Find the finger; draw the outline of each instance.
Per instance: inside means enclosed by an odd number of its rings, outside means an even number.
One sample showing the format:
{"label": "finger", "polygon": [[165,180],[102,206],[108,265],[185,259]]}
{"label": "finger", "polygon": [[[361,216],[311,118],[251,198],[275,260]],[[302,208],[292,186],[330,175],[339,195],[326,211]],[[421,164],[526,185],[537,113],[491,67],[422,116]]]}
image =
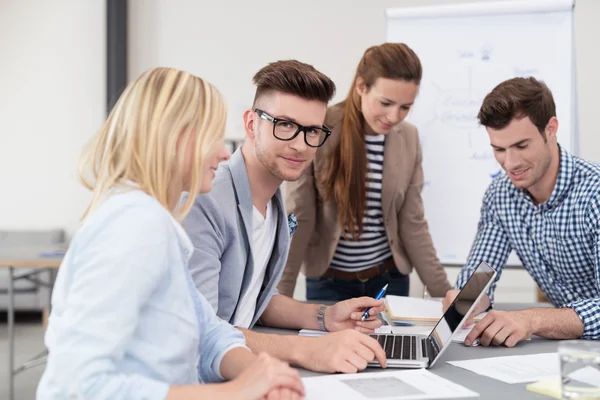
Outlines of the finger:
{"label": "finger", "polygon": [[266,400],[277,400],[281,397],[279,395],[280,389],[274,389],[270,391],[269,392],[265,397]]}
{"label": "finger", "polygon": [[518,333],[517,331],[513,331],[506,339],[503,344],[507,347],[511,347],[511,348],[517,345],[517,343],[525,338]]}
{"label": "finger", "polygon": [[387,359],[384,351],[378,341],[369,336],[365,335],[360,340],[363,345],[373,352],[374,356],[379,362],[382,368],[387,368]]}
{"label": "finger", "polygon": [[287,363],[282,363],[278,365],[278,371],[276,371],[280,374],[283,374],[295,379],[301,379],[300,375],[298,370],[294,368],[288,366]]}
{"label": "finger", "polygon": [[374,330],[372,329],[365,328],[358,326],[357,326],[353,329],[361,333],[366,334],[370,334],[374,333]]}
{"label": "finger", "polygon": [[290,400],[292,397],[292,393],[294,393],[294,392],[288,389],[283,388],[279,390],[279,399],[282,400]]}
{"label": "finger", "polygon": [[367,296],[363,296],[361,297],[355,298],[348,300],[349,304],[352,309],[365,309],[369,307],[384,307],[384,300],[376,300],[375,298]]}
{"label": "finger", "polygon": [[385,310],[385,305],[380,305],[382,306],[376,306],[372,307],[369,311],[369,317],[373,317],[377,315]]}
{"label": "finger", "polygon": [[364,312],[354,312],[350,314],[350,319],[353,320],[358,321],[362,320],[362,315],[363,317]]}
{"label": "finger", "polygon": [[[276,360],[275,369],[272,375],[276,378],[281,376],[283,377],[287,377],[288,379],[302,381],[299,372],[294,368],[289,367],[286,363]],[[271,385],[271,389],[272,388],[278,385]]]}
{"label": "finger", "polygon": [[503,344],[506,340],[513,332],[514,331],[507,326],[503,326],[496,334],[493,338],[492,340],[492,344],[496,346],[499,346]]}
{"label": "finger", "polygon": [[[369,315],[366,319],[365,317],[365,321],[370,320],[377,320],[379,319],[378,315],[373,314],[372,316],[371,314],[371,310],[369,310]],[[376,313],[378,314],[381,312]],[[385,307],[384,308],[385,310]],[[362,314],[361,315],[362,317]]]}
{"label": "finger", "polygon": [[373,351],[360,343],[359,343],[355,346],[354,350],[360,357],[368,362],[370,362],[374,360],[375,356]]}
{"label": "finger", "polygon": [[333,369],[338,372],[346,374],[356,373],[357,371],[356,367],[350,363],[344,358],[338,362],[337,362],[333,365]]}
{"label": "finger", "polygon": [[[368,317],[364,320],[373,320],[377,319],[377,315],[381,313],[381,312],[385,310],[385,306],[377,306],[369,309],[368,313]],[[350,314],[350,319],[355,320],[362,320],[364,313],[364,311],[355,311]]]}
{"label": "finger", "polygon": [[292,390],[296,392],[302,396],[305,396],[305,391],[303,383],[299,377],[295,378],[290,376],[286,374],[278,374],[275,378],[271,384],[271,388],[277,388],[275,387],[286,388]]}
{"label": "finger", "polygon": [[482,320],[475,324],[471,331],[467,336],[464,341],[465,345],[470,346],[477,338],[481,337],[483,333],[494,321],[494,317],[491,315],[486,315]]}
{"label": "finger", "polygon": [[375,320],[371,320],[359,321],[356,322],[356,326],[359,327],[363,328],[367,330],[371,330],[372,331],[382,326],[382,322],[380,320],[376,319]]}
{"label": "finger", "polygon": [[367,366],[367,361],[365,360],[361,357],[355,352],[349,352],[351,353],[347,354],[346,359],[349,363],[355,367],[357,371],[361,371],[365,369]]}
{"label": "finger", "polygon": [[482,334],[480,340],[480,344],[484,346],[490,346],[494,337],[504,328],[504,323],[500,320],[495,320]]}

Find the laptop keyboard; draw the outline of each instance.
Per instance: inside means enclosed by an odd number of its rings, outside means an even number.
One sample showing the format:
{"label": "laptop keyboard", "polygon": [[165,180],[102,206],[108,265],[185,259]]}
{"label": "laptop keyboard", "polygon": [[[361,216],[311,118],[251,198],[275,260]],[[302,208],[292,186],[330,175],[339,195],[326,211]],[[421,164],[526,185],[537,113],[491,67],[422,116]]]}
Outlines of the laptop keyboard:
{"label": "laptop keyboard", "polygon": [[[407,360],[417,360],[417,343],[420,341],[423,347],[425,346],[425,340],[417,340],[416,336],[383,335],[382,335],[371,335],[371,337],[377,340],[383,349],[388,359]],[[422,354],[427,354],[424,350]]]}

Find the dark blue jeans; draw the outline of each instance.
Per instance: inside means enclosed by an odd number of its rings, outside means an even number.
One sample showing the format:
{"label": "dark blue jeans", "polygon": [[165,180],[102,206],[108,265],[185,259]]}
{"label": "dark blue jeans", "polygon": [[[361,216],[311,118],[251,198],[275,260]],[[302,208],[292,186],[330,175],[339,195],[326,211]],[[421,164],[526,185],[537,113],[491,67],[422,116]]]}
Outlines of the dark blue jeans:
{"label": "dark blue jeans", "polygon": [[341,301],[356,297],[367,296],[376,297],[379,292],[384,285],[388,283],[386,294],[402,296],[408,296],[409,292],[409,277],[394,269],[386,272],[365,282],[357,280],[348,280],[331,277],[306,278],[307,300],[330,301]]}

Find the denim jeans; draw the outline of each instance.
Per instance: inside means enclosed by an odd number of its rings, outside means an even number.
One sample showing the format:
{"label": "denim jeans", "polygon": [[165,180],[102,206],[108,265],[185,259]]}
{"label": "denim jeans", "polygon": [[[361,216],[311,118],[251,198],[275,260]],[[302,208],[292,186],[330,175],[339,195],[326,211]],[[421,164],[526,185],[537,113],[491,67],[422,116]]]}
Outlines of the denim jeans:
{"label": "denim jeans", "polygon": [[385,272],[381,275],[364,282],[357,280],[347,280],[334,277],[326,277],[306,278],[307,300],[332,301],[341,301],[356,297],[367,296],[376,297],[379,292],[384,285],[388,283],[386,294],[402,296],[408,296],[409,292],[409,276],[401,274],[398,270],[394,269]]}

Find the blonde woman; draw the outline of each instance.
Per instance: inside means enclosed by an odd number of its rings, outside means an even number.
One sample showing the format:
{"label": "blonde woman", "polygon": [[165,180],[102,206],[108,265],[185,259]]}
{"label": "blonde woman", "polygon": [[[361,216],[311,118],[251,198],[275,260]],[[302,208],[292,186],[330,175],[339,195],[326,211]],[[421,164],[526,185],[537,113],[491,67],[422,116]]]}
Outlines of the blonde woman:
{"label": "blonde woman", "polygon": [[[263,353],[257,357],[246,348],[242,333],[216,317],[212,308],[196,289],[186,267],[194,247],[179,223],[193,205],[194,195],[178,207],[181,192],[202,193],[210,191],[213,172],[219,162],[230,158],[223,144],[225,106],[220,94],[213,86],[199,78],[175,69],[155,68],[143,74],[125,90],[102,128],[83,154],[80,172],[83,183],[93,192],[91,202],[59,271],[52,299],[53,307],[45,340],[49,353],[47,367],[37,391],[37,399],[154,399],[225,398],[256,399],[264,396],[297,398],[304,393],[297,371]],[[222,384],[198,384],[234,379]]]}

